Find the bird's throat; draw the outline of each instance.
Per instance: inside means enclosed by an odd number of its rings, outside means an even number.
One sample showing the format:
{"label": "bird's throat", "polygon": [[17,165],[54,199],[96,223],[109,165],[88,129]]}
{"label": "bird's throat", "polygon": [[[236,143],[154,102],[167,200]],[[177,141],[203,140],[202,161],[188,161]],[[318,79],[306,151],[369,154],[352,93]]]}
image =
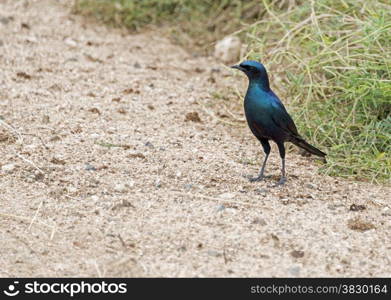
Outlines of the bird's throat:
{"label": "bird's throat", "polygon": [[266,80],[261,78],[249,79],[249,84],[248,89],[255,89],[259,88],[267,92],[268,91],[270,91],[270,88],[268,79],[266,76]]}

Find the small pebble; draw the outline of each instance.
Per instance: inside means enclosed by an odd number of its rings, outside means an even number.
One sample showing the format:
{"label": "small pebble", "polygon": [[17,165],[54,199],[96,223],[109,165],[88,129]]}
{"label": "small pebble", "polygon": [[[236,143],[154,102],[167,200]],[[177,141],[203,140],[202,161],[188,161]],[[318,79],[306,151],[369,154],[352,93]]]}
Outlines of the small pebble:
{"label": "small pebble", "polygon": [[125,184],[116,184],[114,188],[114,191],[120,193],[125,193],[127,190],[127,188]]}
{"label": "small pebble", "polygon": [[258,224],[262,226],[268,225],[267,224],[267,222],[262,218],[256,217],[252,222],[252,224]]}
{"label": "small pebble", "polygon": [[296,267],[292,267],[288,269],[288,271],[292,276],[296,276],[296,277],[300,275],[300,267],[298,266],[294,266]]}
{"label": "small pebble", "polygon": [[352,204],[349,209],[351,211],[361,211],[366,209],[367,208],[363,205]]}
{"label": "small pebble", "polygon": [[219,257],[223,255],[217,251],[213,250],[208,250],[208,255],[216,257]]}
{"label": "small pebble", "polygon": [[72,39],[68,37],[69,38],[67,38],[64,40],[65,44],[71,47],[76,47],[77,45],[76,41],[75,41]]}
{"label": "small pebble", "polygon": [[28,30],[30,29],[30,25],[27,23],[21,23],[21,27]]}
{"label": "small pebble", "polygon": [[68,187],[67,190],[70,194],[73,194],[77,192],[79,190],[75,187],[71,186],[72,187]]}
{"label": "small pebble", "polygon": [[37,180],[42,180],[44,178],[44,174],[38,170],[37,169],[34,173],[34,179]]}
{"label": "small pebble", "polygon": [[268,191],[267,189],[261,188],[257,188],[256,190],[255,188],[255,193],[259,195],[265,195]]}
{"label": "small pebble", "polygon": [[1,169],[3,169],[1,170],[7,173],[10,173],[14,171],[16,167],[16,165],[12,163],[10,164],[3,165]]}
{"label": "small pebble", "polygon": [[89,164],[86,164],[85,166],[85,170],[90,171],[96,171],[96,168],[93,166]]}
{"label": "small pebble", "polygon": [[147,141],[144,145],[147,147],[152,148],[154,148],[153,144],[151,142]]}
{"label": "small pebble", "polygon": [[14,18],[10,17],[0,17],[0,23],[4,25],[6,25]]}
{"label": "small pebble", "polygon": [[240,51],[242,46],[240,39],[236,36],[226,36],[225,38],[219,41],[215,44],[215,49],[214,54],[215,58],[216,58],[226,63],[231,62],[238,60],[240,55]]}
{"label": "small pebble", "polygon": [[37,43],[38,41],[38,39],[34,36],[28,36],[27,38],[26,36],[26,41],[30,43]]}
{"label": "small pebble", "polygon": [[223,211],[226,207],[224,205],[220,204],[220,206],[219,204],[216,210],[218,212]]}
{"label": "small pebble", "polygon": [[160,188],[162,185],[160,179],[157,179],[155,182],[155,187]]}
{"label": "small pebble", "polygon": [[310,183],[308,183],[305,185],[307,188],[314,189],[316,188],[316,186]]}
{"label": "small pebble", "polygon": [[224,193],[219,195],[219,198],[228,199],[233,199],[236,195],[235,193],[231,193],[227,192],[229,193]]}
{"label": "small pebble", "polygon": [[91,197],[91,201],[93,201],[95,203],[99,201],[99,197],[96,195],[92,195]]}
{"label": "small pebble", "polygon": [[193,187],[193,184],[185,184],[184,187],[184,189],[188,191],[189,190]]}
{"label": "small pebble", "polygon": [[296,258],[300,258],[304,257],[304,252],[299,250],[292,250],[294,251],[290,251],[292,252],[290,253],[292,257]]}

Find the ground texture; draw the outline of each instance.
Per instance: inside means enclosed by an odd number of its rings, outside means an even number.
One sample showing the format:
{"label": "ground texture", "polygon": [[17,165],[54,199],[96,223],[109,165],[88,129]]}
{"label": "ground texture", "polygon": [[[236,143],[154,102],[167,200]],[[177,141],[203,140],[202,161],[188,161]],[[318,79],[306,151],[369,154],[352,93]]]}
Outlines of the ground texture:
{"label": "ground texture", "polygon": [[[284,187],[276,188],[272,186],[279,176],[280,160],[274,147],[267,172],[273,176],[264,182],[250,183],[244,176],[250,174],[255,175],[263,158],[261,147],[245,126],[227,126],[216,118],[211,91],[218,88],[214,80],[229,81],[232,72],[210,59],[192,56],[171,43],[157,31],[135,35],[98,25],[71,13],[72,1],[24,1],[2,0],[0,8],[0,276],[200,276],[284,276],[289,277],[314,276],[391,276],[391,229],[390,188],[338,179],[318,174],[319,162],[291,151],[287,157],[288,182]],[[238,84],[244,92],[245,80]]]}

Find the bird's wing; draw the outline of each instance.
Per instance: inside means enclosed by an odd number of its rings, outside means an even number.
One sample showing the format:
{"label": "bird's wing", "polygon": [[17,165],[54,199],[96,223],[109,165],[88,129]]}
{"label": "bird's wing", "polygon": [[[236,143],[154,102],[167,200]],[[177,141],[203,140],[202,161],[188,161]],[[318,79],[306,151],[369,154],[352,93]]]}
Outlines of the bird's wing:
{"label": "bird's wing", "polygon": [[271,114],[273,122],[279,127],[291,135],[295,136],[296,137],[300,137],[300,136],[294,123],[294,122],[277,96],[273,95],[275,96],[275,101],[272,101],[272,114]]}

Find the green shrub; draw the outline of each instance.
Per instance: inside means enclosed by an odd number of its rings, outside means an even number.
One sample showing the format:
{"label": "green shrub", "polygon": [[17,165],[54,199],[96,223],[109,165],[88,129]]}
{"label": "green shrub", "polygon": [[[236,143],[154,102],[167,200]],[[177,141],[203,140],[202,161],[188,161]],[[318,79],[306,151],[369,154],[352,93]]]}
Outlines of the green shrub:
{"label": "green shrub", "polygon": [[212,49],[211,43],[221,36],[230,33],[239,27],[243,20],[253,20],[259,17],[264,11],[257,1],[251,0],[179,0],[77,0],[73,10],[77,13],[92,16],[99,20],[111,25],[116,26],[126,27],[132,30],[137,30],[147,25],[151,24],[156,25],[167,24],[176,25],[169,28],[172,30],[172,37],[175,41],[183,46],[199,51],[205,52],[205,48]]}
{"label": "green shrub", "polygon": [[268,13],[267,19],[245,30],[250,49],[249,56],[264,62],[272,74],[281,78],[278,89],[282,91],[301,133],[328,153],[328,162],[324,169],[328,174],[359,179],[368,179],[372,181],[384,181],[390,178],[391,168],[391,7],[384,2],[348,0],[342,1],[321,0],[304,2],[288,11],[274,7],[263,1]]}

